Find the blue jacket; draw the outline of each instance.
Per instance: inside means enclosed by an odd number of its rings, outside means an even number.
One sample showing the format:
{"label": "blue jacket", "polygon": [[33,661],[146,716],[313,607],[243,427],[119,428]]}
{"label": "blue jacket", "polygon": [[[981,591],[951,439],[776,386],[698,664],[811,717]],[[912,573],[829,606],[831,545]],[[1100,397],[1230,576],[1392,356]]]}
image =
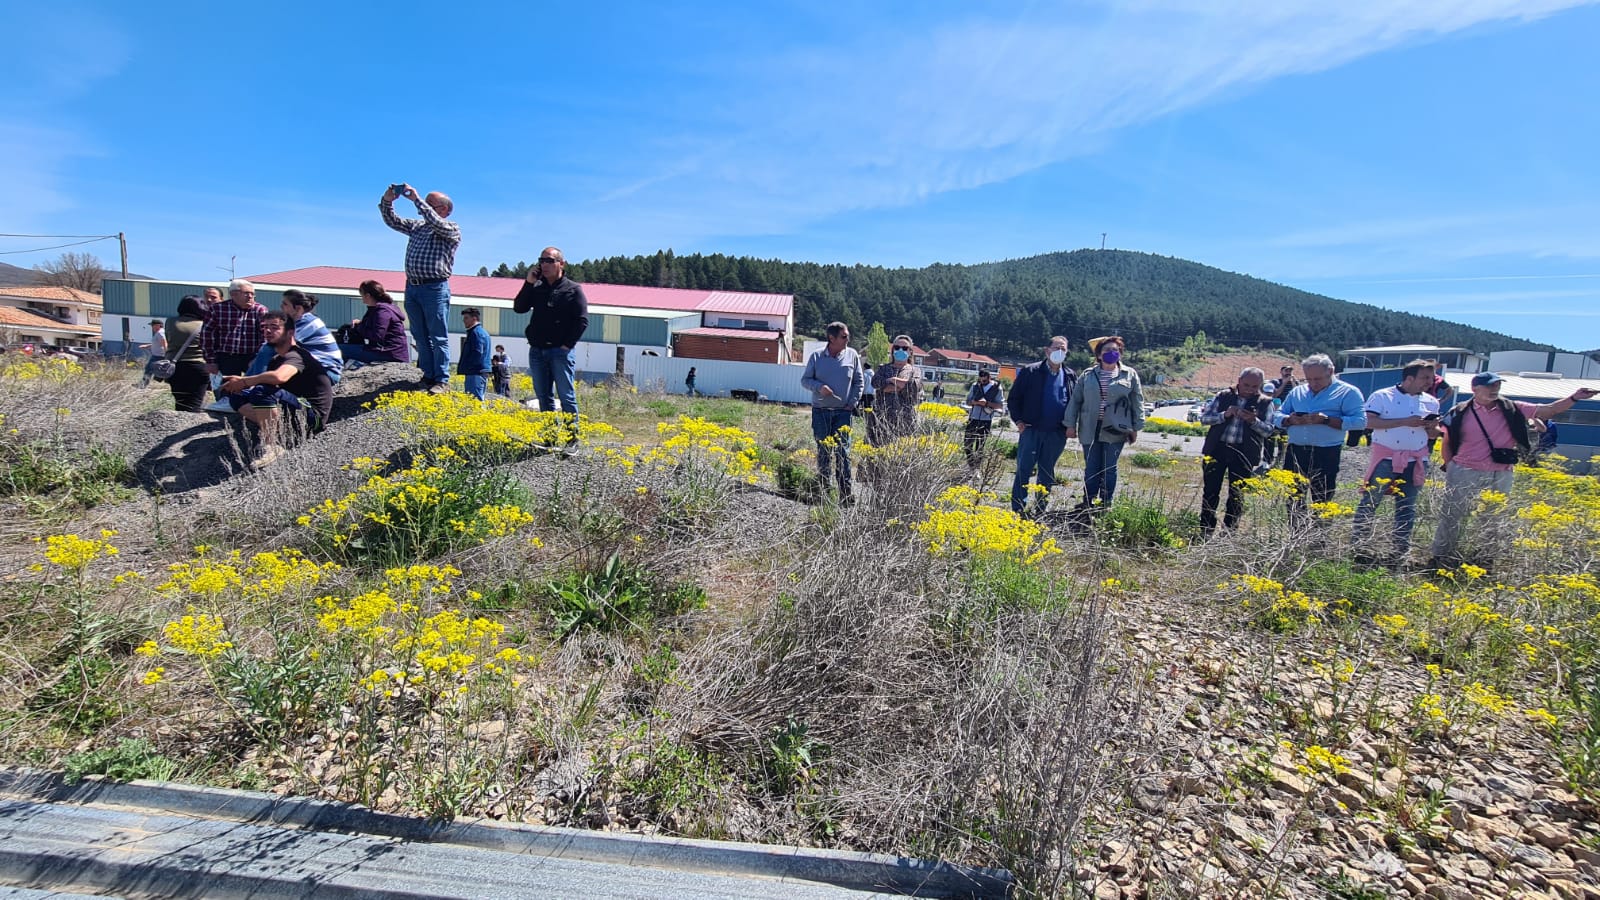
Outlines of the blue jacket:
{"label": "blue jacket", "polygon": [[486,375],[492,371],[492,362],[490,356],[490,337],[481,322],[465,333],[461,341],[457,374],[464,375]]}
{"label": "blue jacket", "polygon": [[1054,414],[1047,413],[1045,392],[1047,381],[1054,379],[1048,368],[1047,363],[1040,361],[1019,369],[1015,380],[1007,398],[1007,407],[1013,421],[1033,427],[1040,426],[1063,428],[1062,416],[1076,384],[1076,374],[1068,367],[1062,366],[1062,377],[1059,389],[1059,408]]}

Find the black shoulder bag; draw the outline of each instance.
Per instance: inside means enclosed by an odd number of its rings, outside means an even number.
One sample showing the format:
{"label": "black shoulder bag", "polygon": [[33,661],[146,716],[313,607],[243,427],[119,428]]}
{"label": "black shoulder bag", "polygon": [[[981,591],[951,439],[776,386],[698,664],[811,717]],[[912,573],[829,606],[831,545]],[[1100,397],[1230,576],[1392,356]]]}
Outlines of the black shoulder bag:
{"label": "black shoulder bag", "polygon": [[[1483,433],[1486,441],[1490,444],[1490,457],[1492,462],[1502,465],[1513,465],[1517,463],[1520,457],[1516,448],[1500,448],[1493,446],[1492,441],[1485,427],[1477,413],[1475,407],[1469,406],[1469,410]],[[1503,407],[1501,415],[1506,415]]]}

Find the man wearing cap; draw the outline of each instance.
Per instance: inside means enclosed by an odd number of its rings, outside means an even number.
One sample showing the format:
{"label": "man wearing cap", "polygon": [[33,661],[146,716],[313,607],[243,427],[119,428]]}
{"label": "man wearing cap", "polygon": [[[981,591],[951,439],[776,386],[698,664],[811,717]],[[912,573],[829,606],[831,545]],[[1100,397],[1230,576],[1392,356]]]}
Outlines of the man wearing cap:
{"label": "man wearing cap", "polygon": [[1440,522],[1431,547],[1431,565],[1452,565],[1460,561],[1457,554],[1461,526],[1484,491],[1491,490],[1509,495],[1514,481],[1513,468],[1520,455],[1530,450],[1528,418],[1550,419],[1567,411],[1577,401],[1592,399],[1600,391],[1581,387],[1568,397],[1542,405],[1500,398],[1503,377],[1491,371],[1475,375],[1471,382],[1472,397],[1453,406],[1444,418],[1444,438],[1441,444],[1442,461],[1446,476],[1445,492],[1440,511]]}
{"label": "man wearing cap", "polygon": [[166,355],[166,336],[161,329],[166,327],[166,323],[159,319],[150,319],[150,343],[140,344],[141,348],[149,348],[150,354],[149,359],[144,360],[144,381],[149,384],[150,378],[150,373],[154,372],[155,361]]}
{"label": "man wearing cap", "polygon": [[1413,522],[1415,500],[1425,482],[1430,438],[1438,433],[1439,403],[1429,392],[1435,373],[1430,361],[1418,359],[1404,365],[1400,384],[1374,391],[1366,401],[1366,427],[1371,433],[1371,453],[1351,534],[1358,561],[1374,561],[1374,554],[1366,547],[1377,509],[1386,495],[1395,497],[1392,562],[1402,561],[1408,551]]}
{"label": "man wearing cap", "polygon": [[1012,488],[1011,505],[1013,511],[1022,515],[1030,488],[1029,481],[1037,475],[1037,495],[1033,508],[1036,513],[1044,510],[1050,490],[1055,485],[1054,468],[1065,446],[1066,436],[1064,421],[1065,410],[1076,384],[1077,374],[1064,364],[1069,347],[1067,337],[1058,335],[1052,338],[1042,361],[1020,368],[1007,399],[1007,405],[1019,431],[1017,465]]}
{"label": "man wearing cap", "polygon": [[975,468],[979,463],[983,447],[990,433],[994,415],[1004,407],[999,386],[992,378],[987,368],[980,368],[976,381],[969,391],[966,400],[969,407],[969,417],[964,434],[964,448],[969,464]]}

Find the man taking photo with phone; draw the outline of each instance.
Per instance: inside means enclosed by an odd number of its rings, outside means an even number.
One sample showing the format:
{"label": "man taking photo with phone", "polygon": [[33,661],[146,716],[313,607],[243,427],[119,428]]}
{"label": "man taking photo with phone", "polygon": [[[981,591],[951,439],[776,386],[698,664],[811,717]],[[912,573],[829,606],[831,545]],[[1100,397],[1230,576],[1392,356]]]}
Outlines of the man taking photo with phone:
{"label": "man taking photo with phone", "polygon": [[[442,192],[431,192],[424,197],[408,184],[398,183],[389,186],[380,201],[380,211],[385,225],[408,236],[405,264],[406,283],[404,307],[416,345],[422,386],[434,394],[448,392],[450,358],[448,324],[451,293],[449,281],[461,238],[459,225],[446,221],[453,211],[453,201]],[[416,204],[421,219],[400,218],[393,210],[393,200],[402,195]]]}

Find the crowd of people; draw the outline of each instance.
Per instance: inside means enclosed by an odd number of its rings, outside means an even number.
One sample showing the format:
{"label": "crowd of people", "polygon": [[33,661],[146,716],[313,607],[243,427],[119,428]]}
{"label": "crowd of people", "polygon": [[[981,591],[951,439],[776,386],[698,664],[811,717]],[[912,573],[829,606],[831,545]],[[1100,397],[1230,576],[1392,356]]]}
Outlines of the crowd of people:
{"label": "crowd of people", "polygon": [[[379,200],[380,216],[388,227],[406,235],[404,308],[376,279],[361,282],[357,291],[366,309],[361,318],[332,331],[315,313],[319,298],[298,289],[284,290],[280,310],[270,311],[256,300],[256,287],[246,279],[231,280],[225,293],[215,286],[182,298],[173,317],[152,321],[145,378],[166,382],[179,412],[236,411],[260,433],[260,466],[282,457],[280,424],[284,410],[301,411],[309,434],[322,430],[331,414],[333,390],[348,366],[410,362],[414,342],[420,379],[416,387],[438,394],[449,390],[450,279],[461,238],[460,226],[450,220],[454,202],[441,192],[422,194],[404,183],[390,185]],[[530,347],[529,370],[540,407],[577,413],[574,349],[588,326],[587,302],[581,285],[565,277],[565,258],[558,248],[546,247],[513,304],[517,313],[531,313],[526,332]],[[511,396],[511,369],[505,346],[491,348],[481,309],[469,307],[460,311],[463,332],[454,368],[468,394],[482,401],[491,388],[498,396]],[[401,218],[392,207],[400,197],[414,202],[419,218]]]}
{"label": "crowd of people", "polygon": [[[1409,553],[1417,502],[1435,443],[1442,442],[1443,494],[1428,564],[1449,565],[1459,562],[1460,534],[1483,490],[1508,492],[1515,462],[1532,452],[1534,443],[1549,444],[1550,419],[1600,392],[1583,387],[1564,399],[1537,405],[1500,399],[1501,376],[1486,372],[1473,376],[1470,396],[1443,407],[1450,392],[1434,360],[1414,360],[1402,369],[1400,382],[1367,395],[1336,377],[1333,360],[1319,353],[1300,362],[1301,380],[1287,364],[1270,383],[1261,368],[1244,368],[1235,385],[1208,399],[1197,419],[1208,428],[1202,446],[1201,531],[1206,536],[1239,526],[1245,495],[1276,460],[1297,477],[1290,488],[1289,515],[1293,528],[1320,526],[1337,487],[1348,434],[1365,435],[1372,449],[1360,478],[1352,532],[1353,556],[1364,563],[1400,564]],[[994,373],[980,368],[965,398],[969,416],[962,442],[969,464],[977,467],[997,416],[1008,413],[1019,433],[1010,507],[1021,516],[1042,515],[1055,482],[1055,468],[1068,440],[1077,440],[1084,456],[1083,495],[1070,512],[1074,516],[1105,508],[1115,497],[1120,456],[1145,427],[1143,392],[1138,372],[1123,362],[1126,340],[1113,334],[1088,342],[1093,365],[1079,374],[1066,365],[1068,338],[1054,336],[1039,361],[1020,367],[1004,399]],[[866,416],[868,443],[886,443],[915,431],[915,409],[923,394],[921,371],[910,361],[911,337],[898,334],[892,344],[891,361],[873,370],[850,345],[849,326],[837,321],[826,327],[827,343],[808,358],[801,384],[812,393],[812,422],[821,486],[852,503],[850,451],[853,419]],[[1393,497],[1393,520],[1385,535],[1373,538],[1380,506]],[[1228,500],[1218,520],[1224,485]]]}
{"label": "crowd of people", "polygon": [[[1364,437],[1371,445],[1352,530],[1357,558],[1395,563],[1408,553],[1417,502],[1435,443],[1443,442],[1444,495],[1430,561],[1455,562],[1463,524],[1482,490],[1506,491],[1518,457],[1555,440],[1550,419],[1598,392],[1586,389],[1541,406],[1500,399],[1500,376],[1483,372],[1472,378],[1471,396],[1444,409],[1449,389],[1433,361],[1418,359],[1404,366],[1399,384],[1364,395],[1336,376],[1332,359],[1319,353],[1300,361],[1301,381],[1287,364],[1270,383],[1260,368],[1244,368],[1234,386],[1211,397],[1197,417],[1208,428],[1202,447],[1201,531],[1237,528],[1250,482],[1278,462],[1298,477],[1289,508],[1291,524],[1302,529],[1322,520],[1312,513],[1335,496],[1344,449]],[[179,411],[204,411],[208,388],[262,432],[261,465],[282,456],[278,425],[285,409],[303,411],[312,434],[325,426],[344,366],[409,361],[408,322],[424,391],[448,391],[450,279],[461,235],[449,196],[393,183],[379,200],[382,221],[406,237],[404,311],[375,279],[358,285],[365,315],[334,333],[315,313],[318,298],[297,289],[284,290],[280,311],[267,311],[247,280],[183,299],[173,317],[152,322],[147,373],[167,382]],[[1053,336],[1039,361],[1020,367],[1008,393],[982,368],[967,393],[963,448],[970,465],[979,466],[995,418],[1008,412],[1019,433],[1011,499],[1012,511],[1031,516],[1044,512],[1066,441],[1077,440],[1084,455],[1083,495],[1071,512],[1085,515],[1113,503],[1121,455],[1145,427],[1143,389],[1137,370],[1125,364],[1126,340],[1112,334],[1089,340],[1090,367],[1080,374],[1066,365],[1068,338]],[[874,369],[851,345],[848,325],[837,321],[825,326],[826,343],[806,360],[801,383],[810,393],[819,482],[846,504],[854,502],[850,453],[855,418],[864,416],[866,441],[884,445],[914,433],[925,384],[910,335],[895,335],[888,360]],[[512,303],[514,312],[528,314],[529,370],[539,408],[577,415],[575,349],[589,325],[584,288],[567,277],[564,253],[546,246]],[[504,346],[493,348],[478,307],[461,310],[463,332],[455,363],[468,394],[510,395],[510,365]],[[1378,508],[1392,496],[1395,508],[1385,551],[1371,548]],[[420,218],[401,218],[392,206],[402,196],[415,204]],[[699,393],[692,367],[684,383],[690,396]],[[1225,484],[1229,495],[1220,522],[1217,513]],[[928,395],[943,398],[943,384],[935,383]]]}

